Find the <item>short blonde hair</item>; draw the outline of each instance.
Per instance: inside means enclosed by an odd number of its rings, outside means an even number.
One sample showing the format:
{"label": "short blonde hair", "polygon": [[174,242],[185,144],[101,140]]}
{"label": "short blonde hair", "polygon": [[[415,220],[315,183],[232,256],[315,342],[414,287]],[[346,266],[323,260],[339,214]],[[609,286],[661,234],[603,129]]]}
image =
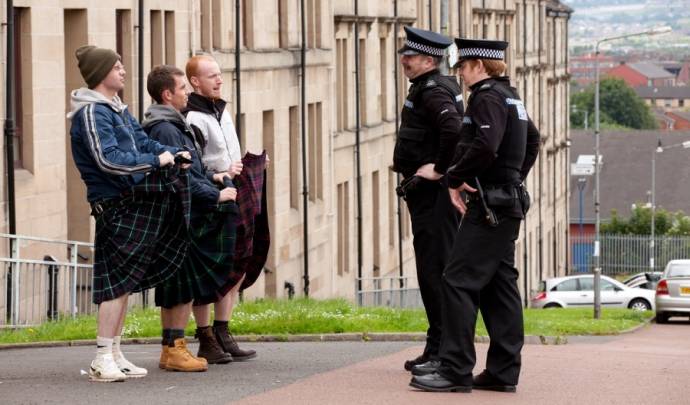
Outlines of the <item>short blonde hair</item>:
{"label": "short blonde hair", "polygon": [[477,66],[480,60],[481,61],[488,75],[492,77],[496,77],[501,76],[506,72],[507,68],[506,63],[501,60],[489,59],[470,59],[463,62],[468,63],[473,67]]}
{"label": "short blonde hair", "polygon": [[189,82],[191,83],[191,77],[198,76],[198,71],[199,65],[202,60],[216,62],[216,61],[212,56],[208,55],[195,55],[190,58],[187,63],[185,69],[185,73]]}

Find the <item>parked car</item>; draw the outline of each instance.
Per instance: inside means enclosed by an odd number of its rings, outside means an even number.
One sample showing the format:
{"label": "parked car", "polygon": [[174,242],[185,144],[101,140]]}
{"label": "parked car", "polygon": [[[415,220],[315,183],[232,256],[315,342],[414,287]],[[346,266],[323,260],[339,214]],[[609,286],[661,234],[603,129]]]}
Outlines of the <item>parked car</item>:
{"label": "parked car", "polygon": [[664,272],[644,272],[635,274],[621,282],[629,287],[636,288],[642,288],[650,290],[655,290],[658,282],[661,278]]}
{"label": "parked car", "polygon": [[[592,306],[594,302],[593,275],[578,275],[548,279],[541,282],[539,291],[531,300],[531,308],[556,308]],[[653,310],[655,301],[655,291],[629,287],[607,276],[601,276],[601,301],[602,307],[611,308],[628,308],[638,310]]]}
{"label": "parked car", "polygon": [[690,260],[670,260],[666,267],[662,278],[659,282],[656,289],[656,323],[667,323],[670,316],[690,316]]}

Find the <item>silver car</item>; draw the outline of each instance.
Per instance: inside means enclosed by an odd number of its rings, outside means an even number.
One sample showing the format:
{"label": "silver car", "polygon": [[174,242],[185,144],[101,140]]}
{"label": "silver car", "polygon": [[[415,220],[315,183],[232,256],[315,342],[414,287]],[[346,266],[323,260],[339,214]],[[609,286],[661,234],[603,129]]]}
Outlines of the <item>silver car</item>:
{"label": "silver car", "polygon": [[[594,306],[593,276],[589,274],[548,279],[540,283],[540,288],[537,294],[531,299],[531,308],[553,308]],[[601,276],[601,301],[602,307],[628,308],[638,310],[654,310],[655,291],[629,287],[607,276]]]}
{"label": "silver car", "polygon": [[629,287],[636,288],[642,288],[650,290],[656,290],[656,286],[658,282],[661,278],[664,272],[656,272],[651,272],[637,273],[622,281],[622,283]]}
{"label": "silver car", "polygon": [[669,318],[673,316],[682,316],[686,317],[690,316],[690,260],[671,260],[666,267],[662,278],[657,285],[656,294],[656,323],[667,323]]}

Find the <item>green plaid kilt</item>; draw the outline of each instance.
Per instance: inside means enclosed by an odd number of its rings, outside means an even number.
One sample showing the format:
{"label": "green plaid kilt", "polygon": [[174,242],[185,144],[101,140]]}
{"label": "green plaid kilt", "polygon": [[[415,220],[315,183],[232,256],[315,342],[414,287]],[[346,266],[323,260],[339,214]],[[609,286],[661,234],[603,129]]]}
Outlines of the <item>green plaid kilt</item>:
{"label": "green plaid kilt", "polygon": [[189,180],[186,171],[179,171],[176,167],[149,173],[142,181],[131,188],[115,203],[96,216],[95,258],[94,267],[92,300],[96,304],[115,299],[125,294],[142,291],[156,286],[175,274],[183,262],[188,246],[188,229],[190,217],[191,197],[189,191]]}
{"label": "green plaid kilt", "polygon": [[155,295],[156,305],[165,308],[169,308],[195,300],[196,305],[208,304],[218,300],[217,291],[229,283],[235,285],[240,278],[233,271],[233,267],[236,237],[236,219],[238,212],[236,202],[227,202],[218,205],[217,209],[202,215],[193,215],[190,227],[190,245],[181,270],[156,288]]}

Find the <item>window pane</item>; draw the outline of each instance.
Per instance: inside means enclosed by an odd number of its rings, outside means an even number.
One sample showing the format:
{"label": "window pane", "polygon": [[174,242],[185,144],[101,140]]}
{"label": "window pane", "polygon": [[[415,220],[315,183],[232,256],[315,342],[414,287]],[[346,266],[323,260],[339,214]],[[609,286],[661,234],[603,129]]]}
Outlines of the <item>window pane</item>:
{"label": "window pane", "polygon": [[690,277],[690,266],[684,265],[673,265],[670,270],[668,277]]}
{"label": "window pane", "polygon": [[580,278],[580,286],[579,290],[582,291],[593,291],[593,279],[594,278],[591,277],[587,278]]}
{"label": "window pane", "polygon": [[552,291],[577,291],[577,279],[571,279],[562,282],[552,288]]}

